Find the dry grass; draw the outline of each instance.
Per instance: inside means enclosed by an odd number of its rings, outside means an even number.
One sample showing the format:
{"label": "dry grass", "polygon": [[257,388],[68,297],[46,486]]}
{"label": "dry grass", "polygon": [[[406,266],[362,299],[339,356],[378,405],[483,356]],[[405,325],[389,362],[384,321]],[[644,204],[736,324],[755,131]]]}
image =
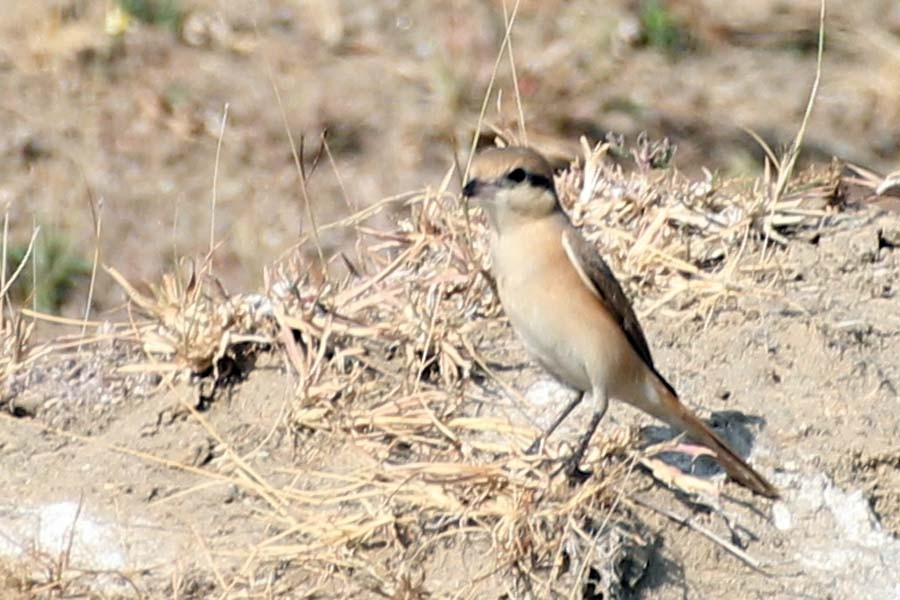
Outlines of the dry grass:
{"label": "dry grass", "polygon": [[29,549],[16,559],[12,560],[6,558],[0,559],[0,592],[5,600],[24,600],[40,598],[88,598],[92,600],[111,597],[109,590],[119,590],[116,596],[121,598],[140,597],[141,593],[129,574],[115,571],[88,570],[79,568],[71,563],[68,550],[64,549],[55,555],[33,549]]}
{"label": "dry grass", "polygon": [[[452,169],[436,189],[385,200],[338,222],[324,225],[264,273],[265,288],[258,294],[230,294],[210,271],[215,235],[211,226],[209,257],[198,267],[184,263],[145,294],[113,268],[108,270],[144,317],[105,334],[138,343],[147,360],[123,371],[208,378],[215,389],[252,366],[252,355],[273,349],[281,355],[295,382],[288,426],[302,436],[322,431],[336,447],[352,446],[356,463],[349,469],[285,470],[300,484],[277,486],[262,478],[232,452],[233,482],[263,500],[273,536],[238,551],[248,564],[291,563],[309,589],[349,597],[364,589],[397,598],[424,597],[437,575],[431,557],[437,548],[479,553],[479,569],[455,592],[461,598],[488,587],[544,597],[570,597],[589,586],[613,587],[614,556],[644,544],[624,506],[626,481],[637,463],[652,465],[629,434],[601,441],[587,459],[594,475],[582,486],[572,487],[557,474],[554,463],[566,449],[551,443],[542,457],[526,457],[521,451],[538,431],[496,409],[498,390],[521,402],[512,385],[494,374],[499,341],[504,339],[502,319],[487,271],[486,230],[477,215],[468,213],[451,190]],[[773,286],[780,276],[776,250],[767,252],[770,241],[782,246],[817,230],[842,207],[840,164],[793,174],[795,156],[770,163],[781,166],[773,183],[769,169],[756,179],[722,178],[708,172],[699,180],[660,165],[670,161],[669,145],[640,138],[634,148],[581,141],[581,155],[556,180],[564,209],[599,247],[627,287],[642,299],[645,314],[664,306],[709,320],[737,294],[778,295]],[[3,318],[1,367],[6,378],[24,360],[30,329],[21,318]],[[346,231],[356,243],[326,261],[317,234],[331,230]],[[216,573],[223,598],[242,594],[250,583]],[[388,229],[370,229],[367,221],[391,209]],[[628,169],[608,158],[611,148],[632,158]],[[689,480],[669,484],[691,492],[700,487]],[[507,20],[504,47],[508,47],[515,7]],[[323,272],[347,272],[341,279]],[[516,95],[520,123],[525,119]]]}
{"label": "dry grass", "polygon": [[[468,214],[450,187],[451,172],[437,189],[391,199],[323,229],[348,228],[358,235],[354,251],[335,255],[331,263],[344,265],[347,276],[324,278],[301,244],[267,270],[260,294],[231,294],[204,268],[185,264],[145,295],[114,270],[109,271],[128,294],[141,319],[97,332],[96,340],[114,338],[139,344],[146,360],[124,367],[124,372],[156,372],[170,378],[186,376],[224,384],[252,366],[251,355],[276,350],[295,381],[288,425],[301,438],[324,435],[333,448],[352,448],[353,461],[340,467],[284,469],[294,484],[272,484],[230,449],[227,480],[263,501],[272,536],[235,552],[249,565],[293,564],[293,580],[328,594],[376,591],[397,597],[417,597],[440,581],[433,555],[485,556],[458,596],[501,585],[515,594],[565,597],[588,586],[614,589],[616,557],[639,558],[647,544],[633,515],[626,481],[638,463],[671,487],[694,494],[717,493],[707,482],[672,476],[629,436],[601,440],[587,460],[595,475],[583,486],[572,487],[554,472],[565,447],[551,442],[542,457],[527,457],[520,452],[538,432],[500,406],[521,401],[512,384],[497,377],[494,367],[508,338],[487,273],[486,230],[476,210]],[[629,151],[634,165],[629,169],[608,159],[609,145],[583,146],[583,156],[556,177],[562,203],[648,310],[668,305],[682,314],[713,318],[733,293],[776,295],[778,251],[765,252],[768,243],[787,244],[811,235],[842,207],[840,165],[795,174],[773,208],[766,180],[691,179],[673,169],[652,168],[667,147],[643,140]],[[237,597],[253,586],[245,575],[218,575],[224,597]],[[370,229],[365,223],[384,209],[401,215],[388,230]],[[31,353],[76,348],[74,338]],[[882,182],[873,175],[861,183],[874,190]],[[221,474],[180,466],[218,480]]]}
{"label": "dry grass", "polygon": [[758,262],[768,238],[785,245],[791,237],[819,228],[841,206],[838,188],[841,180],[840,167],[836,163],[826,169],[810,170],[793,178],[777,201],[770,201],[768,179],[747,180],[717,177],[707,171],[705,178],[693,181],[672,169],[657,171],[651,168],[656,156],[665,149],[643,140],[633,154],[637,169],[629,173],[605,159],[610,145],[601,144],[591,148],[583,141],[584,164],[561,176],[557,182],[563,204],[570,210],[575,223],[583,226],[589,239],[595,240],[627,287],[655,300],[645,313],[670,303],[682,310],[687,309],[708,319],[736,293],[775,294],[765,285],[778,279],[777,261]]}
{"label": "dry grass", "polygon": [[34,323],[23,320],[21,312],[13,307],[9,299],[9,290],[18,278],[23,276],[23,272],[29,263],[39,231],[36,227],[33,232],[23,259],[14,271],[7,278],[8,268],[8,249],[9,211],[4,216],[2,239],[2,249],[0,249],[0,391],[6,392],[3,385],[22,363],[28,352],[30,339],[34,329]]}
{"label": "dry grass", "polygon": [[[242,474],[232,480],[265,502],[273,536],[238,553],[254,566],[289,560],[308,586],[349,596],[363,589],[398,597],[416,597],[434,583],[435,567],[430,560],[437,548],[476,551],[485,558],[459,597],[489,586],[504,585],[512,592],[564,597],[587,586],[612,585],[610,557],[642,547],[635,523],[623,506],[624,482],[640,461],[659,477],[667,477],[630,436],[601,441],[588,459],[595,475],[583,486],[571,487],[556,473],[555,462],[567,450],[551,443],[543,457],[525,457],[521,451],[538,431],[496,406],[498,392],[521,402],[511,383],[498,379],[492,367],[505,340],[502,319],[487,273],[486,231],[477,213],[468,214],[450,188],[451,172],[437,189],[390,200],[323,229],[345,227],[357,233],[354,257],[337,253],[331,263],[345,265],[346,277],[325,279],[300,245],[266,271],[263,293],[230,295],[203,267],[169,275],[147,296],[110,269],[146,319],[120,331],[140,343],[147,360],[124,370],[228,380],[235,370],[251,368],[246,356],[274,348],[281,353],[295,383],[289,426],[303,438],[319,431],[335,448],[352,447],[353,462],[347,468],[285,470],[297,484],[281,486],[268,482],[233,454],[233,464]],[[778,279],[776,253],[764,254],[768,238],[784,245],[817,229],[841,208],[838,165],[793,176],[773,207],[766,180],[690,179],[672,169],[653,169],[666,145],[642,141],[630,151],[635,167],[628,170],[608,159],[609,144],[583,145],[584,156],[556,177],[562,201],[572,217],[599,246],[626,284],[654,308],[667,305],[712,319],[733,293],[777,295],[769,286]],[[401,215],[387,231],[366,228],[366,220],[389,207]],[[668,480],[670,486],[695,493],[716,491],[690,478]],[[222,578],[226,596],[249,585],[241,577]]]}

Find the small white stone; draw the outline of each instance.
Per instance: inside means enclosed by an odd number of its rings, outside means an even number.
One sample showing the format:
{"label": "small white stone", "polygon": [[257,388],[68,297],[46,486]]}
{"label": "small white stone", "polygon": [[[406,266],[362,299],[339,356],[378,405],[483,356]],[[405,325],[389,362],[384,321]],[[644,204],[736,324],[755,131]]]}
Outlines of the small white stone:
{"label": "small white stone", "polygon": [[786,531],[792,528],[792,516],[790,511],[785,502],[777,502],[773,507],[773,523],[776,528],[781,531]]}

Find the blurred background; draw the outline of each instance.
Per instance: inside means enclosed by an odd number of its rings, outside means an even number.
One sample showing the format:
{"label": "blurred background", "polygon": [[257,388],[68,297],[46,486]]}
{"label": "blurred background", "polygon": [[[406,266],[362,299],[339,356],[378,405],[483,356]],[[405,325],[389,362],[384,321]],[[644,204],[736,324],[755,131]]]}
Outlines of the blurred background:
{"label": "blurred background", "polygon": [[[246,2],[199,0],[3,0],[0,43],[0,200],[8,218],[8,273],[21,260],[35,224],[42,228],[34,251],[37,261],[13,291],[17,299],[41,310],[77,316],[84,311],[98,216],[102,218],[100,259],[134,281],[156,281],[179,257],[204,255],[209,245],[210,212],[218,142],[226,105],[228,112],[217,170],[216,273],[230,291],[253,291],[261,285],[262,269],[294,244],[308,223],[288,131],[310,170],[326,129],[331,159],[324,152],[309,179],[309,196],[319,223],[327,223],[384,197],[439,184],[457,152],[464,159],[504,33],[504,2],[498,0],[417,1],[413,0],[257,0]],[[581,134],[596,142],[612,132],[632,140],[641,132],[676,143],[675,168],[698,175],[704,166],[725,176],[759,174],[764,153],[744,128],[753,130],[777,150],[793,139],[800,124],[815,73],[819,0],[522,0],[511,40],[530,141],[560,157],[576,150]],[[900,167],[900,2],[893,0],[830,1],[822,86],[807,135],[803,161],[825,162],[836,156],[882,173]],[[509,59],[503,58],[487,117],[496,127],[514,127],[516,107]],[[94,317],[105,318],[124,298],[108,276],[100,274],[94,296]],[[348,242],[339,232],[324,240],[331,251]]]}

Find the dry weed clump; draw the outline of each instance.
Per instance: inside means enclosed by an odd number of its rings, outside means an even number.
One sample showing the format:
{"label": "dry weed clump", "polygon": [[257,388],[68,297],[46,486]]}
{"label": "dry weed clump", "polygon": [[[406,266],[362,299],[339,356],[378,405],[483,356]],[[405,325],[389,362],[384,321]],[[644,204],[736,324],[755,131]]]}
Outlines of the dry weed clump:
{"label": "dry weed clump", "polygon": [[26,321],[20,313],[11,320],[0,316],[0,382],[6,382],[20,365],[27,354],[29,346],[29,341],[34,329],[34,323]]}
{"label": "dry weed clump", "polygon": [[[589,484],[575,491],[538,461],[525,459],[520,451],[537,432],[530,426],[514,422],[492,408],[487,384],[473,382],[473,373],[486,378],[497,313],[492,289],[475,256],[483,249],[483,227],[468,222],[454,195],[439,192],[414,199],[410,215],[392,233],[364,232],[371,240],[366,258],[372,271],[323,288],[315,297],[297,293],[305,271],[297,259],[278,266],[271,290],[275,291],[278,320],[300,335],[291,336],[288,352],[299,378],[300,397],[292,418],[297,425],[348,437],[362,458],[350,472],[295,472],[309,492],[286,491],[286,501],[294,510],[292,518],[277,517],[285,531],[260,550],[260,556],[295,559],[311,575],[335,572],[349,579],[338,589],[369,589],[404,598],[433,587],[439,565],[469,547],[480,547],[484,557],[470,583],[473,592],[506,575],[504,585],[556,588],[564,570],[575,581],[564,560],[601,560],[581,550],[598,532],[585,530],[588,518],[598,524],[608,520],[613,497],[611,483],[625,474],[624,462],[610,458],[629,445],[629,439],[612,440],[597,459],[598,470]],[[598,569],[585,565],[583,579]]]}
{"label": "dry weed clump", "polygon": [[708,318],[734,293],[772,294],[765,284],[772,283],[779,270],[767,248],[786,245],[793,236],[822,227],[831,215],[842,208],[838,191],[842,171],[837,163],[795,175],[782,193],[778,193],[769,168],[762,178],[750,181],[717,177],[708,171],[703,179],[692,181],[674,169],[652,169],[661,154],[669,152],[667,146],[640,139],[632,154],[637,169],[628,172],[606,159],[610,144],[599,144],[592,148],[582,139],[583,160],[556,180],[561,200],[577,225],[584,227],[588,239],[595,240],[626,286],[656,300],[646,312],[675,301],[678,309],[692,308]]}
{"label": "dry weed clump", "polygon": [[[393,597],[411,597],[441,589],[443,564],[474,569],[461,596],[500,586],[515,596],[561,597],[590,586],[612,596],[641,576],[648,542],[623,507],[628,503],[624,482],[637,463],[649,464],[629,433],[601,441],[588,460],[594,474],[583,486],[569,486],[557,472],[556,459],[565,453],[557,441],[535,458],[521,453],[538,432],[527,420],[514,416],[511,403],[528,412],[514,385],[495,374],[509,340],[487,273],[486,230],[475,209],[467,210],[449,189],[450,173],[437,190],[395,200],[404,203],[392,231],[367,229],[362,221],[390,204],[383,204],[328,227],[353,227],[358,235],[356,256],[338,255],[350,274],[340,279],[319,277],[300,247],[265,272],[265,294],[229,296],[209,277],[191,276],[183,286],[170,275],[151,297],[142,295],[114,271],[110,271],[152,321],[136,327],[150,361],[141,368],[216,374],[216,365],[242,345],[281,348],[296,388],[290,425],[301,437],[320,431],[336,454],[351,448],[341,467],[285,469],[298,484],[264,490],[275,535],[247,551],[256,560],[292,561],[319,590],[349,596],[364,588]],[[721,298],[736,291],[768,293],[772,245],[787,243],[799,232],[818,227],[837,209],[837,168],[797,176],[780,195],[771,194],[771,181],[690,180],[673,170],[652,168],[657,147],[642,140],[633,155],[638,168],[629,172],[607,160],[608,145],[583,146],[584,156],[556,178],[562,203],[625,280],[660,305],[678,297],[680,308],[699,307],[712,314]],[[669,484],[694,492],[701,487],[674,477]]]}
{"label": "dry weed clump", "polygon": [[30,349],[30,342],[34,329],[34,321],[29,322],[24,319],[21,311],[14,310],[9,301],[9,291],[16,280],[21,276],[32,254],[39,229],[34,230],[23,258],[13,273],[8,274],[8,247],[9,213],[8,210],[4,217],[2,243],[0,250],[0,399],[6,395],[6,386],[12,375],[24,362]]}
{"label": "dry weed clump", "polygon": [[132,322],[132,329],[150,363],[134,365],[124,371],[154,371],[169,373],[184,370],[196,375],[212,374],[214,381],[229,377],[230,373],[222,373],[222,368],[235,369],[250,354],[271,344],[274,329],[271,318],[271,308],[266,298],[257,294],[229,295],[218,281],[203,268],[199,272],[192,269],[186,279],[181,272],[164,274],[161,285],[151,285],[152,297],[142,294],[114,269],[108,268],[109,275],[122,286],[129,298],[151,321]]}
{"label": "dry weed clump", "polygon": [[[110,597],[133,598],[142,597],[136,585],[125,572],[88,570],[78,568],[72,564],[69,549],[63,548],[57,554],[52,554],[32,548],[26,548],[20,556],[0,558],[0,596],[6,600],[21,600],[51,598],[103,598]],[[118,591],[118,595],[112,596],[100,591],[102,589]]]}

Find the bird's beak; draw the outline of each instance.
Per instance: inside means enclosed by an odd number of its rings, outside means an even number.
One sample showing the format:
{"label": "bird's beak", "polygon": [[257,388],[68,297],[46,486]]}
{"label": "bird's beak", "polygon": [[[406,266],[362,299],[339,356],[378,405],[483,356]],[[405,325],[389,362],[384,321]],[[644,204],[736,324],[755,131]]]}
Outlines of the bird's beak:
{"label": "bird's beak", "polygon": [[494,196],[497,190],[497,186],[492,182],[476,178],[469,181],[463,188],[463,196],[469,200],[473,200],[481,202],[489,202],[494,200]]}
{"label": "bird's beak", "polygon": [[464,197],[470,198],[477,196],[479,192],[483,185],[478,179],[471,179],[463,188],[462,192]]}

